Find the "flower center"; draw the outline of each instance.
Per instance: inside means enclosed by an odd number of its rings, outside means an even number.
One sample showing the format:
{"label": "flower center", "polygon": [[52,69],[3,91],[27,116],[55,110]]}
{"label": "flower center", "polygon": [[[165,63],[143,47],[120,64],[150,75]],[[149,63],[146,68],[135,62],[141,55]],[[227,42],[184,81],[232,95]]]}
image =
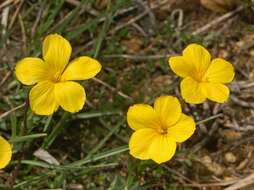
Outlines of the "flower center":
{"label": "flower center", "polygon": [[158,132],[162,135],[166,135],[167,133],[167,127],[161,126],[158,130]]}
{"label": "flower center", "polygon": [[203,70],[199,71],[195,71],[192,75],[194,80],[196,80],[198,82],[205,82],[206,80],[206,79],[205,75],[206,71],[201,71]]}
{"label": "flower center", "polygon": [[53,75],[51,79],[53,83],[54,82],[59,82],[61,79],[61,72],[57,71],[59,72],[57,72]]}

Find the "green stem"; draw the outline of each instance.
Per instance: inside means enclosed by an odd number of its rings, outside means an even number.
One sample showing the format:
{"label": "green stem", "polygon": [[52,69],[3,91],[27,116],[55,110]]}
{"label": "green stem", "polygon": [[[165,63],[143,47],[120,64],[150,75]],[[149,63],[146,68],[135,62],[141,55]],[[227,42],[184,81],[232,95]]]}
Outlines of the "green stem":
{"label": "green stem", "polygon": [[66,120],[69,116],[70,114],[67,112],[65,112],[62,116],[58,123],[56,125],[53,129],[51,133],[49,135],[45,140],[42,146],[44,149],[48,149],[52,144],[55,140],[58,135],[59,134],[60,134],[65,127],[66,125]]}
{"label": "green stem", "polygon": [[214,115],[203,120],[197,122],[196,125],[199,125],[207,122],[211,120],[213,120],[217,118],[222,116],[223,115],[221,112],[220,114]]}

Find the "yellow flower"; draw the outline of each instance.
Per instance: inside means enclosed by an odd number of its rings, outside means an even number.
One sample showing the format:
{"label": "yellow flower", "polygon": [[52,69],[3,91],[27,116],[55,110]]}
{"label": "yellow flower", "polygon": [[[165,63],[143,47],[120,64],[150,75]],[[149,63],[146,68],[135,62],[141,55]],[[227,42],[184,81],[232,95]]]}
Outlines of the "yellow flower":
{"label": "yellow flower", "polygon": [[233,80],[234,76],[234,69],[232,64],[220,58],[216,58],[211,61],[211,56],[209,52],[203,47],[199,45],[195,44],[189,44],[184,50],[182,56],[177,56],[169,58],[169,64],[172,70],[180,77],[184,78],[181,82],[180,88],[182,97],[186,102],[194,104],[198,104],[204,102],[207,98],[213,101],[221,103],[225,102],[228,99],[230,92],[228,87],[223,84],[229,83]]}
{"label": "yellow flower", "polygon": [[191,137],[195,130],[195,124],[194,120],[190,117],[182,113],[181,105],[177,98],[170,96],[161,96],[155,100],[154,107],[146,104],[137,104],[129,108],[127,115],[127,121],[129,126],[135,131],[132,135],[129,142],[129,146],[130,154],[136,158],[143,160],[151,159],[160,164],[160,163],[165,162],[171,159],[175,153],[176,147],[176,142],[182,142],[186,140]]}
{"label": "yellow flower", "polygon": [[0,169],[2,169],[7,166],[11,159],[12,153],[11,146],[4,138],[0,136]]}
{"label": "yellow flower", "polygon": [[25,85],[31,85],[36,84],[31,90],[29,94],[29,100],[31,108],[37,115],[49,115],[56,111],[60,105],[65,111],[76,112],[82,109],[85,102],[86,96],[84,88],[78,83],[72,80],[85,80],[94,77],[101,69],[100,63],[96,60],[86,56],[79,57],[69,62],[72,50],[70,43],[63,37],[57,34],[51,34],[46,37],[43,43],[43,60],[39,58],[29,57],[25,58],[18,62],[16,69],[16,75],[18,80]]}

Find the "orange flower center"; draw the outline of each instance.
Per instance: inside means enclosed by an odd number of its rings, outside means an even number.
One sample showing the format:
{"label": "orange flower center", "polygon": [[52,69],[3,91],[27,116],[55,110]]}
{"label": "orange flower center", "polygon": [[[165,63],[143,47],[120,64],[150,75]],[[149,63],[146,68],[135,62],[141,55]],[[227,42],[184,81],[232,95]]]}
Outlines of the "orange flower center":
{"label": "orange flower center", "polygon": [[57,71],[59,72],[57,72],[52,76],[51,81],[55,83],[59,82],[61,79],[61,72]]}
{"label": "orange flower center", "polygon": [[207,72],[204,70],[200,70],[202,71],[196,71],[192,73],[192,75],[193,79],[197,81],[198,82],[205,82],[206,80],[205,73]]}
{"label": "orange flower center", "polygon": [[161,126],[158,128],[158,132],[162,135],[166,135],[167,133],[167,127],[163,126]]}

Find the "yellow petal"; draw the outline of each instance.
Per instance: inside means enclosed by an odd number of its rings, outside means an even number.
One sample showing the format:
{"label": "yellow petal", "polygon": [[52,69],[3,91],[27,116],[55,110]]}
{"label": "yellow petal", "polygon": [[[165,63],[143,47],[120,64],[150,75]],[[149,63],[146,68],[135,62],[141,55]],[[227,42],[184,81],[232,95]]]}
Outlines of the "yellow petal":
{"label": "yellow petal", "polygon": [[206,79],[208,82],[219,83],[228,83],[232,81],[234,77],[234,69],[231,63],[228,62],[222,59],[218,58],[215,58],[211,63],[206,73]]}
{"label": "yellow petal", "polygon": [[131,155],[136,158],[144,160],[149,159],[150,159],[149,149],[152,141],[158,134],[154,129],[148,128],[144,128],[134,132],[131,137],[129,143],[129,150]]}
{"label": "yellow petal", "polygon": [[198,104],[203,103],[206,99],[206,97],[202,90],[200,83],[197,82],[193,79],[189,77],[186,78],[181,81],[180,89],[181,87],[181,95],[186,102],[193,104]]}
{"label": "yellow petal", "polygon": [[168,126],[172,125],[178,121],[180,117],[182,112],[181,107],[181,105],[179,101],[176,97],[170,96],[161,96],[155,100],[154,107],[155,112],[157,113],[160,119],[161,123],[164,127],[168,127]]}
{"label": "yellow petal", "polygon": [[185,61],[183,57],[184,56],[176,56],[174,57],[169,58],[169,64],[174,73],[176,73],[178,76],[182,77],[186,77],[190,75],[191,72],[192,74],[194,67],[195,66],[188,61]]}
{"label": "yellow petal", "polygon": [[190,44],[185,48],[183,52],[183,56],[186,62],[188,62],[193,65],[198,73],[202,72],[201,73],[206,71],[209,66],[211,60],[211,56],[209,52],[203,47],[201,45],[195,44]]}
{"label": "yellow petal", "polygon": [[168,161],[174,156],[176,149],[176,142],[175,142],[168,138],[167,137],[166,135],[158,135],[153,138],[149,149],[149,153],[152,160],[153,160],[157,163],[160,164],[164,162]]}
{"label": "yellow petal", "polygon": [[228,99],[230,91],[229,91],[228,87],[222,84],[218,83],[203,83],[202,86],[202,90],[204,94],[205,94],[207,98],[211,100],[219,103],[223,103]]}
{"label": "yellow petal", "polygon": [[72,61],[71,62],[67,67],[62,76],[61,80],[85,80],[91,78],[92,78],[98,74],[100,72],[101,68],[101,64],[96,60],[92,58],[84,56],[77,58]]}
{"label": "yellow petal", "polygon": [[42,60],[38,58],[27,57],[18,62],[15,69],[15,73],[18,80],[22,83],[26,85],[32,85],[38,82],[43,80],[47,80],[49,76],[48,75],[48,69],[47,64],[44,63],[43,60]]}
{"label": "yellow petal", "polygon": [[174,125],[168,128],[167,133],[168,131],[167,137],[168,135],[168,138],[176,142],[183,142],[192,136],[195,130],[195,123],[192,117],[188,116],[184,114],[182,114],[178,122]]}
{"label": "yellow petal", "polygon": [[11,146],[4,138],[0,136],[0,169],[2,169],[7,166],[11,159],[12,155],[12,151]]}
{"label": "yellow petal", "polygon": [[72,112],[77,112],[83,108],[86,98],[86,96],[84,88],[78,83],[70,81],[68,81],[66,82],[56,83],[55,87],[55,91],[56,99],[58,103],[65,111]]}
{"label": "yellow petal", "polygon": [[54,88],[55,90],[54,83],[53,83],[49,81],[42,81],[32,88],[29,94],[29,100],[31,108],[36,114],[41,115],[51,115],[58,107],[58,105],[55,98],[55,95]]}
{"label": "yellow petal", "polygon": [[128,109],[127,116],[127,121],[129,126],[134,130],[136,130],[144,128],[150,128],[148,127],[154,128],[156,127],[156,123],[157,119],[156,114],[154,110],[150,105],[144,104],[137,104],[132,106]]}
{"label": "yellow petal", "polygon": [[66,39],[61,36],[57,34],[51,34],[47,36],[43,42],[43,57],[46,63],[47,62],[49,64],[53,71],[54,72],[62,73],[62,72],[69,61],[72,49],[70,44]]}

